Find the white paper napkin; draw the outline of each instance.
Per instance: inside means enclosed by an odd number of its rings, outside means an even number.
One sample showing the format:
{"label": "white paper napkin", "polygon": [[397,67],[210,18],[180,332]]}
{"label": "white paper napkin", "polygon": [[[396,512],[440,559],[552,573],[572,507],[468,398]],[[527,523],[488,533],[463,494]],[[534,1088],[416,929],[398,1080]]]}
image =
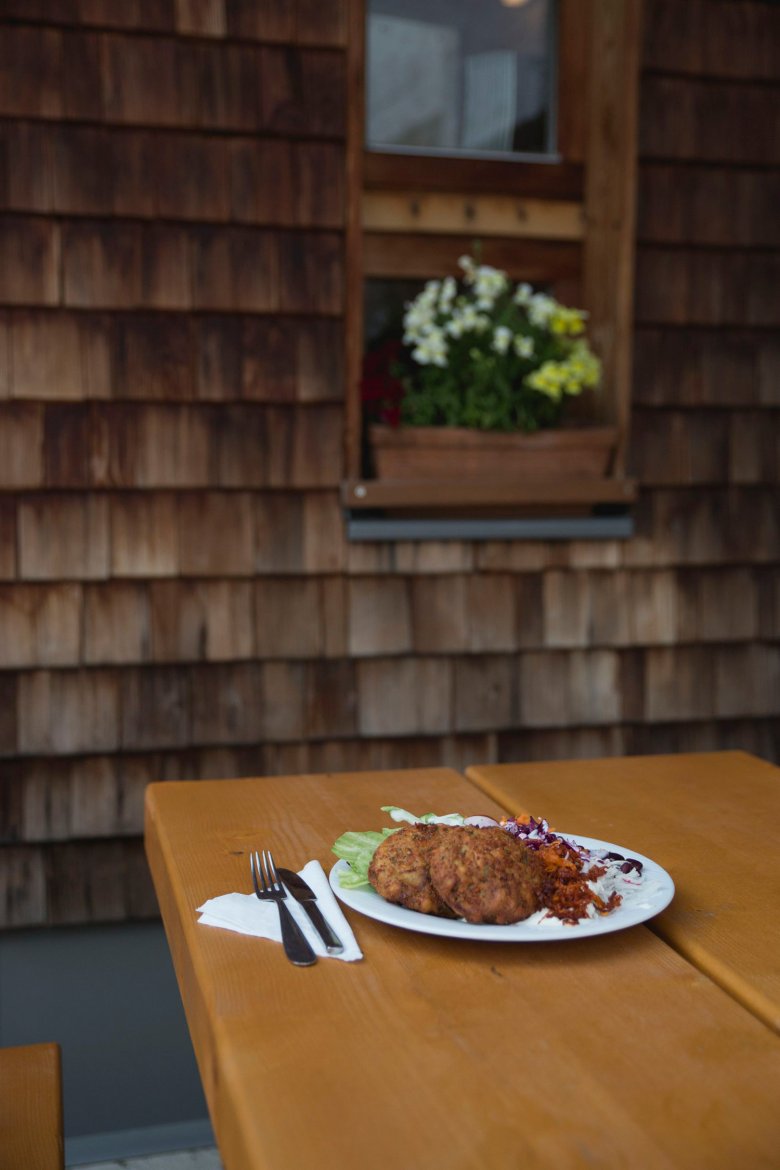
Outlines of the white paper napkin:
{"label": "white paper napkin", "polygon": [[[273,901],[261,901],[254,894],[230,893],[207,900],[198,910],[200,923],[281,942],[278,907]],[[326,875],[320,863],[313,859],[299,873],[314,891],[320,911],[339,936],[345,948],[341,955],[328,955],[324,944],[309,919],[303,907],[290,896],[286,904],[318,956],[351,961],[361,960],[363,956],[352,931],[331,889]]]}

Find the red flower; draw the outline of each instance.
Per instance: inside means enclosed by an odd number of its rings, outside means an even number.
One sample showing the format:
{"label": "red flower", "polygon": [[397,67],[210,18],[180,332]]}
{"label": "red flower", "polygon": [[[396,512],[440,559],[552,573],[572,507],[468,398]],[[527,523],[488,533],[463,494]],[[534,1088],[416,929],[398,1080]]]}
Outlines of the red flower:
{"label": "red flower", "polygon": [[394,371],[402,357],[403,348],[401,342],[391,338],[365,354],[363,362],[363,374],[360,385],[362,401],[370,406],[365,415],[372,421],[380,421],[395,426],[400,422],[400,402],[404,393],[404,387]]}

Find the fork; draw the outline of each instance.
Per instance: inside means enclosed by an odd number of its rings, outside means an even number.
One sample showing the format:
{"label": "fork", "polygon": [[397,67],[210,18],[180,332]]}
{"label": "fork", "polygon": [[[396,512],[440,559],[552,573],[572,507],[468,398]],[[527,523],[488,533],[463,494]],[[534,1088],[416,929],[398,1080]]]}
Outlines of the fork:
{"label": "fork", "polygon": [[287,895],[278,877],[270,851],[263,851],[262,858],[258,852],[250,853],[250,867],[255,894],[261,900],[275,901],[278,907],[283,946],[288,959],[297,966],[308,966],[316,963],[316,955],[291,914],[286,904]]}

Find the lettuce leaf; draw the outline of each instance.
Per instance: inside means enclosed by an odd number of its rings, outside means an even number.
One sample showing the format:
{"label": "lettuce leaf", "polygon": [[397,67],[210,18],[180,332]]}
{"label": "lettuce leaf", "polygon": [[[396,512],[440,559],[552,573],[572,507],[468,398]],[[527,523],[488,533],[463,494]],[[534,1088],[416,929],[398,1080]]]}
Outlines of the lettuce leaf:
{"label": "lettuce leaf", "polygon": [[341,835],[332,846],[332,853],[349,864],[349,870],[339,873],[339,883],[343,888],[352,889],[368,884],[368,870],[376,848],[386,837],[399,830],[385,828],[380,831],[348,831]]}
{"label": "lettuce leaf", "polygon": [[382,806],[382,811],[388,812],[393,820],[413,824],[419,823],[426,824],[432,823],[459,826],[464,824],[465,819],[462,814],[456,813],[438,815],[431,812],[418,817],[412,813],[396,806]]}

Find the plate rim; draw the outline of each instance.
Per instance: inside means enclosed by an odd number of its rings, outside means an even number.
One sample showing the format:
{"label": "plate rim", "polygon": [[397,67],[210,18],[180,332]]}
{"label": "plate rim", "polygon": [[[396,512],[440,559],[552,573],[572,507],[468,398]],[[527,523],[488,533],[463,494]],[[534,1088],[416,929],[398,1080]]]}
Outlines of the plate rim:
{"label": "plate rim", "polygon": [[[463,919],[449,919],[420,913],[386,901],[371,887],[345,891],[338,882],[338,874],[349,867],[345,859],[338,859],[328,872],[328,880],[334,895],[348,908],[381,923],[421,934],[471,941],[516,943],[523,942],[555,942],[594,937],[630,928],[648,921],[668,907],[677,892],[674,882],[668,871],[652,859],[634,850],[597,838],[556,831],[557,836],[586,848],[618,852],[641,861],[643,865],[662,885],[651,905],[624,909],[620,907],[608,915],[582,920],[575,926],[561,922],[551,926],[529,926],[522,922],[507,925],[466,923]],[[362,904],[362,898],[371,899],[366,906]]]}

